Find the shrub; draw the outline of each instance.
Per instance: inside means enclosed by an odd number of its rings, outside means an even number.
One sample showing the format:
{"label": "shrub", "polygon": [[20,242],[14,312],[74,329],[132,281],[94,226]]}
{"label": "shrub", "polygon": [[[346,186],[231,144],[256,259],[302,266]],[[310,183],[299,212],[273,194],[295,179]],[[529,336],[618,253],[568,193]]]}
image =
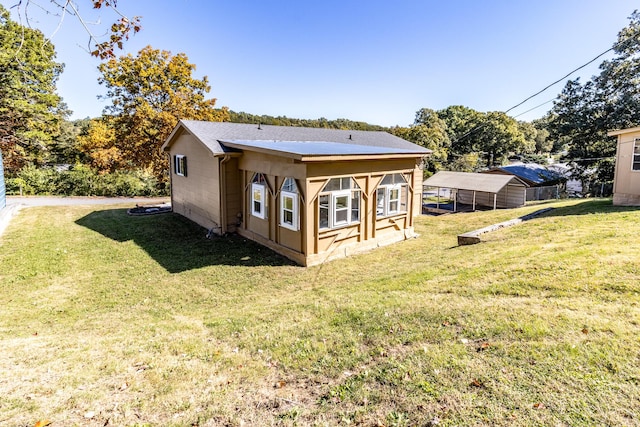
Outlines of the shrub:
{"label": "shrub", "polygon": [[68,170],[58,171],[52,168],[37,168],[33,166],[24,167],[15,177],[6,180],[8,194],[43,195],[90,196],[107,196],[111,197],[118,196],[154,196],[167,195],[167,191],[150,173],[143,171],[119,171],[109,174],[100,174],[87,165],[77,164]]}
{"label": "shrub", "polygon": [[86,165],[78,164],[68,170],[60,172],[61,176],[57,194],[71,196],[82,196],[101,195],[99,189],[99,178],[96,172]]}
{"label": "shrub", "polygon": [[54,169],[48,168],[42,168],[40,169],[32,165],[23,167],[18,174],[17,178],[11,180],[11,189],[14,190],[16,186],[18,194],[22,189],[22,194],[29,195],[34,195],[38,194],[45,195],[57,194],[57,191],[59,175]]}

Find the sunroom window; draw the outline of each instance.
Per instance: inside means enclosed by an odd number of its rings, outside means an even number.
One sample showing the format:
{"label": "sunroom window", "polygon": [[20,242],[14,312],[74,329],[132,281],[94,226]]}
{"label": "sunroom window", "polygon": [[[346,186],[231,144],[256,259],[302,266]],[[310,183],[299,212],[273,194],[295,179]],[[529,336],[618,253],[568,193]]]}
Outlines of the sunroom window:
{"label": "sunroom window", "polygon": [[376,215],[379,217],[389,216],[407,211],[408,186],[406,180],[402,174],[396,173],[386,175],[376,190]]}
{"label": "sunroom window", "polygon": [[319,229],[327,229],[339,227],[359,222],[360,216],[361,190],[353,178],[348,177],[342,178],[333,178],[324,187],[319,196]]}
{"label": "sunroom window", "polygon": [[297,186],[294,179],[287,177],[285,180],[281,189],[280,198],[280,223],[282,227],[297,231],[298,229],[299,216],[298,211],[298,193]]}
{"label": "sunroom window", "polygon": [[251,185],[251,214],[256,217],[263,219],[267,218],[266,217],[266,198],[267,192],[266,179],[262,173],[256,173],[253,178]]}

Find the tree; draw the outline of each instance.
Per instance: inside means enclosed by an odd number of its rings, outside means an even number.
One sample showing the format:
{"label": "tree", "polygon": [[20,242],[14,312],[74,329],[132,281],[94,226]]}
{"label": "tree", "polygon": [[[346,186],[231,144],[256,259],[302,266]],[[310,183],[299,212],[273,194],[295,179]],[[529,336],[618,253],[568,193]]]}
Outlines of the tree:
{"label": "tree", "polygon": [[108,173],[115,172],[122,164],[123,157],[121,150],[117,147],[114,127],[108,124],[108,117],[101,119],[95,119],[91,121],[86,132],[78,137],[79,150],[88,158],[90,165],[100,173]]}
{"label": "tree", "polygon": [[[492,167],[501,164],[509,153],[522,153],[526,148],[525,137],[519,128],[516,120],[501,112],[482,113],[463,106],[451,106],[438,112],[438,116],[447,124],[447,131],[451,140],[451,151],[454,163],[467,170],[476,158],[483,158],[485,167]],[[462,162],[457,162],[455,158],[460,158]],[[465,156],[470,154],[476,154],[477,156]]]}
{"label": "tree", "polygon": [[[152,172],[157,179],[166,181],[165,173],[168,166],[165,157],[160,151],[160,147],[180,119],[189,119],[213,121],[221,121],[228,120],[228,109],[214,109],[216,100],[204,98],[211,89],[206,76],[199,80],[192,77],[195,65],[188,62],[187,56],[182,52],[176,55],[147,46],[140,51],[135,58],[131,54],[107,61],[99,66],[102,76],[98,81],[108,89],[105,98],[109,98],[113,104],[105,109],[105,114],[110,115],[109,125],[113,127],[115,134],[114,142],[122,158],[118,163],[120,167],[131,169],[141,168]],[[102,150],[110,148],[101,146]]]}
{"label": "tree", "polygon": [[87,50],[92,55],[102,59],[115,58],[115,48],[122,49],[124,43],[131,35],[141,31],[141,19],[138,15],[128,19],[117,7],[117,0],[91,0],[87,2],[95,9],[110,9],[116,17],[106,32],[108,36],[105,40],[95,35],[91,28],[95,26],[100,33],[105,31],[100,28],[99,19],[97,23],[90,23],[86,17],[79,12],[80,8],[78,2],[73,0],[42,2],[36,2],[32,0],[18,0],[11,8],[15,10],[21,22],[25,22],[27,26],[31,27],[33,16],[41,16],[45,19],[53,18],[58,20],[57,26],[62,25],[66,16],[71,16],[76,18],[88,36]]}
{"label": "tree", "polygon": [[[482,113],[467,107],[458,105],[450,106],[437,112],[439,118],[443,120],[447,127],[447,133],[451,141],[451,151],[453,155],[459,156],[477,151],[474,146],[472,135],[481,125],[482,117]],[[416,120],[420,120],[417,116]]]}
{"label": "tree", "polygon": [[518,127],[517,121],[503,112],[490,112],[485,114],[482,120],[481,125],[470,138],[475,141],[475,146],[477,150],[485,155],[486,165],[489,168],[501,165],[509,154],[514,153],[520,153],[524,151],[526,144],[524,136]]}
{"label": "tree", "polygon": [[608,181],[613,179],[612,159],[615,154],[616,144],[615,139],[607,136],[608,130],[637,126],[640,121],[640,51],[640,14],[636,10],[630,17],[630,24],[619,32],[617,41],[612,48],[616,56],[612,60],[604,61],[600,66],[600,74],[583,84],[577,79],[567,82],[547,118],[550,137],[558,145],[565,144],[567,148],[566,160],[573,165],[574,175],[586,184],[591,180]]}
{"label": "tree", "polygon": [[433,173],[443,169],[448,159],[448,152],[450,145],[450,140],[447,131],[446,123],[440,119],[437,113],[433,110],[427,108],[423,108],[416,113],[416,117],[412,126],[408,127],[398,127],[391,129],[391,133],[397,136],[429,149],[432,150],[432,154],[427,158],[425,166],[425,171]]}
{"label": "tree", "polygon": [[45,42],[45,38],[40,31],[24,27],[11,20],[8,11],[0,5],[0,148],[4,153],[5,168],[9,174],[14,174],[26,163],[44,163],[47,159],[49,146],[59,131],[59,123],[68,112],[56,92],[56,83],[63,68],[61,64],[55,62],[55,51],[53,45]]}

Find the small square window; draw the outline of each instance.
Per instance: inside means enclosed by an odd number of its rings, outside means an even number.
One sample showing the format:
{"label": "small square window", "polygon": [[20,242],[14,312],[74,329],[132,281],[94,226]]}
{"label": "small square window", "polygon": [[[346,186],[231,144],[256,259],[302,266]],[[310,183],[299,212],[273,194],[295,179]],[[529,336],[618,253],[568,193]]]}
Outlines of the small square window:
{"label": "small square window", "polygon": [[174,171],[176,175],[181,176],[187,176],[187,160],[186,156],[182,155],[175,155],[174,158]]}

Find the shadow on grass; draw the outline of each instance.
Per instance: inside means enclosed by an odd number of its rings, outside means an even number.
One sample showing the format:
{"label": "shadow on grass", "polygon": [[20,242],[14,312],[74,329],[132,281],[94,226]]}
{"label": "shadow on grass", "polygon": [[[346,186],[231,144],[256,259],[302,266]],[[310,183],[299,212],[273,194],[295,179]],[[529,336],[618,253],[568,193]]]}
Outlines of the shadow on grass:
{"label": "shadow on grass", "polygon": [[133,241],[169,272],[176,273],[213,265],[250,266],[272,266],[295,265],[293,262],[269,249],[236,235],[206,237],[206,230],[182,216],[172,213],[147,216],[129,216],[126,209],[107,209],[93,212],[77,220],[77,224],[97,232],[104,236],[119,242]]}
{"label": "shadow on grass", "polygon": [[[630,212],[640,211],[640,207],[634,206],[614,206],[612,203],[612,199],[599,199],[584,199],[574,205],[562,207],[558,207],[541,214],[539,217],[575,216],[582,215]],[[544,203],[537,204],[541,209],[546,207]],[[552,201],[546,204],[552,203]]]}

